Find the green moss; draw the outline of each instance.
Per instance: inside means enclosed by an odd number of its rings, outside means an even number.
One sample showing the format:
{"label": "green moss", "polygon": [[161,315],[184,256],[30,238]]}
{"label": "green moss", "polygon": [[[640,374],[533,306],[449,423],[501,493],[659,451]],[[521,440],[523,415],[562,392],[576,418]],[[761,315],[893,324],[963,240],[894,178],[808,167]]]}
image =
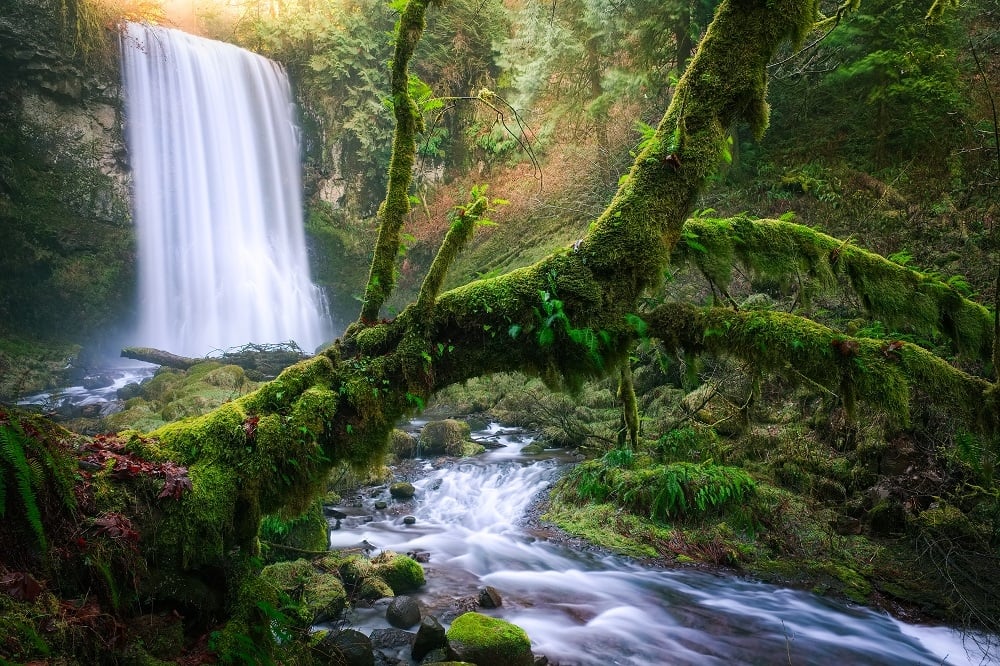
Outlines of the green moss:
{"label": "green moss", "polygon": [[400,247],[400,231],[409,211],[409,194],[416,149],[416,135],[419,129],[419,112],[409,93],[409,61],[425,27],[426,0],[409,0],[403,10],[396,28],[395,48],[391,66],[390,86],[393,109],[396,124],[388,173],[388,185],[385,199],[379,209],[379,231],[359,320],[364,324],[372,324],[378,320],[380,310],[395,286],[395,263]]}
{"label": "green moss", "polygon": [[471,612],[460,615],[454,620],[446,634],[449,645],[449,652],[474,663],[508,666],[529,666],[533,661],[529,638],[523,629],[504,620],[477,613]]}
{"label": "green moss", "polygon": [[696,353],[706,352],[752,361],[762,370],[782,373],[817,384],[838,396],[850,412],[858,399],[882,411],[904,427],[909,422],[911,399],[917,389],[934,396],[951,415],[974,430],[994,431],[1000,427],[997,413],[989,410],[985,396],[991,384],[962,372],[917,345],[897,341],[891,342],[845,336],[811,320],[788,313],[763,311],[734,311],[722,308],[699,309],[685,304],[663,305],[646,318],[651,335],[658,337],[668,346]]}
{"label": "green moss", "polygon": [[303,514],[295,517],[284,517],[280,514],[269,514],[264,516],[261,522],[259,536],[268,558],[273,561],[295,558],[303,551],[319,552],[328,549],[328,532],[329,528],[322,510],[323,503],[317,498]]}
{"label": "green moss", "polygon": [[589,504],[583,507],[577,504],[563,501],[557,495],[552,501],[544,517],[571,534],[582,537],[590,542],[622,554],[637,557],[655,557],[661,554],[651,545],[659,538],[667,540],[673,535],[671,530],[655,526],[639,517],[623,512],[614,504]]}
{"label": "green moss", "polygon": [[305,581],[302,590],[302,604],[300,615],[308,625],[337,620],[347,605],[347,596],[344,586],[336,576],[329,574],[314,574]]}
{"label": "green moss", "polygon": [[384,551],[371,561],[374,574],[386,582],[396,595],[414,592],[425,584],[425,579],[422,567],[412,557],[397,554],[391,551]]}
{"label": "green moss", "polygon": [[716,285],[724,289],[730,285],[732,270],[738,264],[749,270],[751,277],[786,286],[796,279],[802,300],[807,302],[819,292],[836,289],[848,283],[869,314],[894,329],[913,331],[920,335],[942,334],[949,337],[960,352],[974,358],[989,360],[992,349],[993,318],[988,309],[963,297],[953,286],[934,275],[921,273],[862,249],[848,241],[839,240],[805,226],[779,220],[754,220],[741,216],[727,219],[703,218],[687,220],[672,260],[692,262]]}
{"label": "green moss", "polygon": [[419,439],[421,453],[425,455],[462,455],[464,444],[470,440],[471,432],[469,425],[463,421],[452,419],[428,422],[421,431]]}

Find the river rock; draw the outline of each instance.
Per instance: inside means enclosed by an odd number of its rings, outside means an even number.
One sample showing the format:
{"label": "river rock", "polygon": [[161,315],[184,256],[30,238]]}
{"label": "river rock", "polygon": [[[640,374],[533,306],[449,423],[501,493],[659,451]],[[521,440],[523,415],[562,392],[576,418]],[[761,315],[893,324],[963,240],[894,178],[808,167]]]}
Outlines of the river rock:
{"label": "river rock", "polygon": [[403,518],[403,523],[406,525],[412,525],[416,523],[416,519],[415,516],[409,515],[408,515]]}
{"label": "river rock", "polygon": [[323,509],[324,514],[329,517],[338,520],[342,520],[347,518],[347,514],[344,512],[334,507],[328,506],[324,506]]}
{"label": "river rock", "polygon": [[448,654],[446,648],[436,648],[427,654],[420,662],[421,666],[429,666],[432,664],[441,664],[448,663]]}
{"label": "river rock", "polygon": [[406,629],[418,624],[421,620],[421,613],[419,605],[415,598],[404,595],[393,598],[388,607],[386,613],[386,618],[389,623],[395,627],[402,629]]}
{"label": "river rock", "polygon": [[425,584],[425,577],[423,569],[413,558],[390,551],[384,551],[371,560],[375,574],[387,583],[396,595],[405,594],[416,591]]}
{"label": "river rock", "polygon": [[374,658],[371,640],[361,632],[351,629],[347,629],[337,632],[330,632],[317,644],[315,649],[320,653],[321,663],[334,664],[341,666],[374,666]]}
{"label": "river rock", "polygon": [[388,503],[387,502],[383,500],[379,500],[374,503],[374,506],[376,510],[384,510],[388,507]]}
{"label": "river rock", "polygon": [[142,392],[142,388],[140,384],[135,382],[130,382],[116,390],[116,397],[120,400],[126,401],[140,396]]}
{"label": "river rock", "polygon": [[471,441],[471,430],[467,423],[453,419],[446,419],[439,421],[433,421],[426,424],[422,430],[419,437],[420,449],[423,455],[438,455],[461,456],[473,455],[477,452],[481,452],[484,448]]}
{"label": "river rock", "polygon": [[342,583],[338,577],[332,574],[316,573],[302,583],[302,596],[300,612],[310,624],[336,620],[340,616],[347,604],[347,595]]}
{"label": "river rock", "polygon": [[85,389],[90,390],[105,388],[114,385],[114,379],[107,375],[101,374],[99,375],[84,377],[82,385]]}
{"label": "river rock", "polygon": [[536,443],[533,443],[523,446],[520,452],[524,455],[538,455],[544,453],[544,447],[541,445]]}
{"label": "river rock", "polygon": [[446,633],[449,657],[454,660],[493,666],[533,666],[534,659],[530,646],[530,641],[525,631],[512,623],[471,611],[456,618]]}
{"label": "river rock", "polygon": [[395,428],[390,434],[389,445],[391,452],[399,459],[411,458],[418,456],[418,440],[412,435],[404,431]]}
{"label": "river rock", "polygon": [[478,603],[480,607],[490,609],[502,606],[502,597],[495,587],[491,586],[485,586],[478,591]]}
{"label": "river rock", "polygon": [[409,499],[413,497],[415,493],[415,488],[410,482],[398,482],[392,484],[389,489],[390,495],[395,499]]}
{"label": "river rock", "polygon": [[[422,619],[411,649],[411,655],[413,659],[419,661],[433,651],[441,648],[445,648],[447,644],[445,636],[446,634],[445,630],[436,617],[429,615]],[[443,653],[442,658],[447,657]]]}
{"label": "river rock", "polygon": [[398,628],[385,628],[373,630],[369,636],[374,650],[386,653],[386,657],[390,657],[404,649],[409,652],[415,639],[415,634]]}

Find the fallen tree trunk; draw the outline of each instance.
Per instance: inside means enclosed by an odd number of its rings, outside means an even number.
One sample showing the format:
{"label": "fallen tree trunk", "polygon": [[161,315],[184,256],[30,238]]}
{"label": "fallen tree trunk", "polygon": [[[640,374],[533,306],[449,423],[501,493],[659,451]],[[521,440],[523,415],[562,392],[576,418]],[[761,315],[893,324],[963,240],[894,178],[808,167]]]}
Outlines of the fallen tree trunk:
{"label": "fallen tree trunk", "polygon": [[178,369],[185,370],[199,363],[214,361],[243,368],[250,379],[256,381],[272,379],[278,376],[282,370],[308,357],[295,343],[265,344],[255,344],[251,343],[233,350],[228,350],[219,356],[212,356],[197,358],[179,356],[163,350],[141,347],[126,347],[121,350],[121,357]]}
{"label": "fallen tree trunk", "polygon": [[177,369],[186,370],[195,365],[207,359],[202,359],[180,356],[166,351],[153,348],[141,347],[126,347],[121,350],[120,357]]}

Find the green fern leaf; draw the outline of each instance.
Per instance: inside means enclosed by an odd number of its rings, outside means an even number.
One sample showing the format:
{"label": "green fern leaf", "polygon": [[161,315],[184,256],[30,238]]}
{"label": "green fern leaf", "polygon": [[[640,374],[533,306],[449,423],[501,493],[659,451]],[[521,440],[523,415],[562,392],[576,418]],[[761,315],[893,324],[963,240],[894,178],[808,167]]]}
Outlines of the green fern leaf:
{"label": "green fern leaf", "polygon": [[17,429],[4,425],[0,430],[0,456],[10,464],[25,512],[26,519],[36,535],[40,547],[43,551],[47,550],[47,544],[39,508],[36,500],[33,480],[34,476],[33,470],[27,459],[24,446],[27,442],[27,438]]}

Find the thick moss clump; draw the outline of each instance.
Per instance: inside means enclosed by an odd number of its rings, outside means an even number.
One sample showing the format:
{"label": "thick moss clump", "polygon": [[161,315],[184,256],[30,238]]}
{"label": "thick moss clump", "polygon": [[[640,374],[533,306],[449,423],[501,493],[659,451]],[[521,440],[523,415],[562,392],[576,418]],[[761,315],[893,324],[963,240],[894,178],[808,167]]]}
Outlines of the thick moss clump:
{"label": "thick moss clump", "polygon": [[329,545],[329,528],[323,510],[323,501],[318,499],[300,516],[288,518],[280,514],[270,514],[263,517],[259,534],[263,550],[271,562],[297,558],[304,553],[313,553],[325,551]]}
{"label": "thick moss clump", "polygon": [[494,666],[530,666],[533,662],[529,638],[523,629],[504,620],[473,612],[468,612],[456,618],[446,633],[449,657],[461,661]]}
{"label": "thick moss clump", "polygon": [[286,595],[290,603],[285,605],[290,608],[298,622],[304,627],[321,622],[336,620],[347,606],[347,595],[344,587],[339,578],[333,574],[320,572],[308,561],[301,559],[294,561],[283,562],[265,567],[261,573],[261,577]]}

